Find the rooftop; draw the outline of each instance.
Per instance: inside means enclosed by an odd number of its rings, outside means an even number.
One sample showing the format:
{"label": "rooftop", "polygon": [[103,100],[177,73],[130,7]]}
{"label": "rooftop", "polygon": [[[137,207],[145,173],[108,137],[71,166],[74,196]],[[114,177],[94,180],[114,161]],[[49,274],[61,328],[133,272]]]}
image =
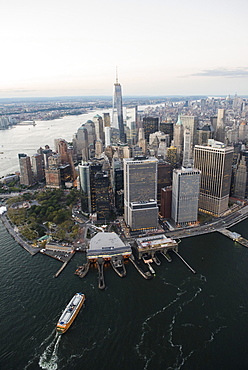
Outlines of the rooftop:
{"label": "rooftop", "polygon": [[106,250],[111,249],[124,247],[125,249],[125,245],[116,233],[110,232],[99,232],[91,239],[90,244],[89,250]]}

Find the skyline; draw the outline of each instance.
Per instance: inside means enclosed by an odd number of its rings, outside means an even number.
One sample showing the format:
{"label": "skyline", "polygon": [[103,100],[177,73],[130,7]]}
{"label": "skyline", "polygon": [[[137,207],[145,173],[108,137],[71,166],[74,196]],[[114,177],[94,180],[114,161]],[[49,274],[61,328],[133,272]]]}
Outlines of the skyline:
{"label": "skyline", "polygon": [[151,5],[148,0],[140,1],[121,0],[117,3],[112,0],[106,0],[103,4],[95,0],[90,2],[73,0],[69,4],[64,0],[57,0],[34,3],[29,0],[11,0],[3,6],[0,30],[5,36],[2,40],[3,55],[0,64],[1,83],[0,98],[55,96],[112,95],[116,68],[118,66],[119,81],[123,88],[123,96],[148,95],[160,96],[171,95],[247,95],[246,85],[248,74],[248,52],[245,47],[247,26],[245,16],[248,9],[248,4],[240,0],[233,3],[219,0],[217,4],[212,0],[205,4],[200,4],[194,0],[185,3],[181,0],[171,3],[157,0]]}

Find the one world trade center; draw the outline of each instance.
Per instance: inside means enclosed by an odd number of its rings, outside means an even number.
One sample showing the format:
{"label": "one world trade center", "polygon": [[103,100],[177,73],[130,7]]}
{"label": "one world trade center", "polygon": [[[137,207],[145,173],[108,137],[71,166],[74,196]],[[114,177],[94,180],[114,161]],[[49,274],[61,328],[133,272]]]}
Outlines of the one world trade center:
{"label": "one world trade center", "polygon": [[122,99],[122,92],[120,83],[118,81],[118,77],[116,73],[116,82],[114,85],[113,105],[113,110],[112,123],[113,127],[114,127],[119,129],[119,138],[121,142],[125,143],[125,136],[123,118]]}

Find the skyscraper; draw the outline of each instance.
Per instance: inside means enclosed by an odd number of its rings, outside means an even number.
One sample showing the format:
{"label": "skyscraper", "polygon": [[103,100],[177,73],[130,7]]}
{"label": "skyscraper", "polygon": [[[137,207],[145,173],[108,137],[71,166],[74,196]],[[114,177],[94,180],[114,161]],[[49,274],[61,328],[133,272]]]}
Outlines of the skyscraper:
{"label": "skyscraper", "polygon": [[125,108],[124,106],[124,114],[125,120],[126,126],[125,124],[126,134],[126,139],[130,146],[131,145],[136,144],[137,140],[137,115],[138,117],[137,110],[138,106],[136,106],[132,108]]}
{"label": "skyscraper", "polygon": [[136,157],[136,158],[123,159],[124,167],[124,216],[126,224],[130,227],[132,231],[136,231],[144,229],[150,229],[157,228],[158,217],[157,196],[157,159],[153,157],[149,158],[145,157]]}
{"label": "skyscraper", "polygon": [[122,215],[123,215],[124,211],[124,187],[123,170],[122,161],[117,158],[114,158],[112,162],[111,175],[111,183],[113,191],[114,203],[114,204],[117,214]]}
{"label": "skyscraper", "polygon": [[107,172],[101,171],[95,174],[94,182],[95,186],[96,203],[96,207],[97,219],[100,220],[104,220],[109,219],[110,213],[110,200],[109,177]]}
{"label": "skyscraper", "polygon": [[151,134],[159,130],[159,118],[157,117],[144,117],[143,120],[143,126],[145,138],[147,141],[148,142],[149,142],[149,138],[150,134]]}
{"label": "skyscraper", "polygon": [[165,134],[168,134],[169,136],[169,143],[168,147],[171,143],[171,142],[173,139],[174,126],[173,122],[171,122],[161,121],[159,126],[159,130]]}
{"label": "skyscraper", "polygon": [[182,160],[181,159],[181,157],[183,146],[183,126],[180,115],[178,115],[178,119],[177,122],[174,127],[174,134],[173,138],[174,146],[176,147],[177,151],[178,161]]}
{"label": "skyscraper", "polygon": [[123,114],[122,103],[122,92],[120,83],[118,81],[118,76],[116,76],[116,82],[114,85],[113,107],[113,114],[112,123],[114,127],[119,129],[119,138],[121,142],[125,142],[126,140],[124,130]]}
{"label": "skyscraper", "polygon": [[96,140],[95,145],[95,156],[96,158],[100,158],[100,157],[103,152],[103,145],[102,140]]}
{"label": "skyscraper", "polygon": [[33,175],[35,180],[38,181],[44,180],[45,176],[43,160],[43,156],[44,155],[36,153],[38,154],[34,154],[31,158]]}
{"label": "skyscraper", "polygon": [[228,208],[231,177],[231,172],[234,148],[232,147],[228,147],[223,143],[210,139],[208,142],[208,146],[204,146],[196,145],[194,151],[194,167],[199,169],[201,172],[201,180],[199,200],[199,209],[205,213],[209,213],[215,216],[219,216],[225,212]]}
{"label": "skyscraper", "polygon": [[180,169],[174,169],[173,172],[172,199],[172,207],[171,216],[177,225],[183,226],[187,225],[191,223],[196,223],[198,214],[198,202],[200,182],[200,177],[201,173],[198,169],[192,168],[184,168]]}
{"label": "skyscraper", "polygon": [[157,187],[157,202],[159,207],[161,204],[161,194],[162,188],[164,188],[172,185],[172,166],[168,163],[162,160],[159,160],[158,164]]}
{"label": "skyscraper", "polygon": [[182,165],[185,169],[186,168],[192,167],[192,158],[191,141],[191,134],[189,129],[187,127],[184,131],[184,144],[183,157],[183,161]]}
{"label": "skyscraper", "polygon": [[215,138],[216,140],[224,143],[225,141],[225,109],[218,109],[217,122],[216,127]]}
{"label": "skyscraper", "polygon": [[86,128],[88,132],[88,144],[91,145],[91,148],[94,148],[96,137],[95,129],[95,125],[93,121],[91,120],[87,120],[87,121],[84,125],[85,129]]}
{"label": "skyscraper", "polygon": [[194,147],[197,143],[197,130],[198,120],[196,116],[181,116],[181,121],[183,125],[184,131],[184,133],[186,129],[188,129],[190,133],[190,152],[189,154],[190,158],[193,158],[193,149]]}
{"label": "skyscraper", "polygon": [[235,180],[234,196],[238,198],[244,199],[245,197],[246,188],[247,178],[247,169],[246,165],[245,158],[244,156],[241,156],[241,159],[237,169]]}
{"label": "skyscraper", "polygon": [[161,189],[161,198],[160,213],[163,218],[167,218],[167,219],[171,218],[171,212],[172,194],[172,186],[168,186]]}
{"label": "skyscraper", "polygon": [[20,169],[20,184],[22,184],[28,186],[32,185],[34,184],[33,171],[32,173],[31,162],[30,157],[23,153],[19,154],[18,154]]}
{"label": "skyscraper", "polygon": [[87,128],[83,125],[76,131],[78,132],[74,135],[73,142],[74,151],[77,156],[78,159],[82,159],[81,158],[85,161],[87,161],[89,157],[88,148],[89,143],[88,142],[88,133]]}
{"label": "skyscraper", "polygon": [[167,150],[167,155],[166,160],[174,167],[176,166],[177,160],[177,151],[176,147],[172,146],[170,146]]}
{"label": "skyscraper", "polygon": [[247,126],[245,121],[242,121],[239,125],[238,130],[239,128],[239,139],[240,141],[244,141],[246,139],[247,133]]}
{"label": "skyscraper", "polygon": [[103,116],[104,128],[109,127],[111,126],[110,121],[110,114],[108,113],[103,113]]}
{"label": "skyscraper", "polygon": [[103,127],[103,120],[101,116],[97,114],[93,117],[93,121],[95,125],[95,128],[96,140],[102,140],[103,145],[105,141],[105,139]]}

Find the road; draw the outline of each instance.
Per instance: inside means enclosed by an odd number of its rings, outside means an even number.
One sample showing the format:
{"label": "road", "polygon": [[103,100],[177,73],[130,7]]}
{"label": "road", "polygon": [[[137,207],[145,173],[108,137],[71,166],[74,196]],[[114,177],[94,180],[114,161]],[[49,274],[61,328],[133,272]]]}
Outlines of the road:
{"label": "road", "polygon": [[211,233],[216,231],[219,229],[228,228],[248,218],[248,205],[238,210],[227,215],[199,226],[195,226],[177,229],[172,231],[165,232],[166,236],[173,238],[180,238],[178,239],[194,236]]}

